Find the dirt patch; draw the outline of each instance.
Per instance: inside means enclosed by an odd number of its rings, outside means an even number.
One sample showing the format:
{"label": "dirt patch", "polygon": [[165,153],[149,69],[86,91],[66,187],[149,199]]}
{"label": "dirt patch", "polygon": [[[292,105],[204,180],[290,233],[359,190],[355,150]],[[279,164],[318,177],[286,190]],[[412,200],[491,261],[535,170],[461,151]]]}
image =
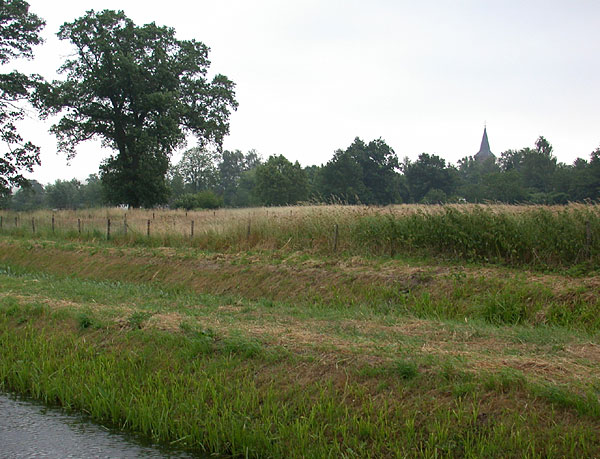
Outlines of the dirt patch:
{"label": "dirt patch", "polygon": [[174,313],[161,313],[153,314],[148,320],[144,322],[143,328],[149,328],[161,330],[171,332],[177,332],[181,331],[181,323],[185,320],[185,316],[179,313],[172,312]]}

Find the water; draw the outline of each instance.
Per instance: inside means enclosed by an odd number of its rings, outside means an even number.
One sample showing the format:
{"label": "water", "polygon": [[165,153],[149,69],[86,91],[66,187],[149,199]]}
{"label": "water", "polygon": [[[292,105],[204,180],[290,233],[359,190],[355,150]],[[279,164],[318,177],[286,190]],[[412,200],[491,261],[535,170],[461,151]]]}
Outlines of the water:
{"label": "water", "polygon": [[197,457],[188,453],[169,450],[153,445],[144,445],[129,436],[119,432],[115,432],[88,421],[84,416],[68,414],[59,409],[51,408],[0,393],[0,459],[45,458],[75,458],[80,459],[103,458],[117,459],[138,458],[188,458]]}

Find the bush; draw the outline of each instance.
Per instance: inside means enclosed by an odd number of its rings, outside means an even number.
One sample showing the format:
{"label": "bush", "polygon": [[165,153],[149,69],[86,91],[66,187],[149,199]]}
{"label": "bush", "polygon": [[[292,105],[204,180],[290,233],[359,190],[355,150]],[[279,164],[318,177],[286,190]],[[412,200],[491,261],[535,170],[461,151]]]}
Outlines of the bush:
{"label": "bush", "polygon": [[175,201],[174,206],[176,208],[182,208],[186,210],[199,209],[215,209],[221,207],[223,204],[223,199],[211,191],[202,191],[194,194],[190,193],[185,194]]}

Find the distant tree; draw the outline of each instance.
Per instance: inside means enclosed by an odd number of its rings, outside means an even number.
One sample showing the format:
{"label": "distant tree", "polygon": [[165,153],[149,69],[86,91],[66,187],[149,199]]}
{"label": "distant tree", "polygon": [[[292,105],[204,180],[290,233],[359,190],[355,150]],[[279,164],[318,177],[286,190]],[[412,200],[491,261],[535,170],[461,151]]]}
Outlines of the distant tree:
{"label": "distant tree", "polygon": [[382,139],[373,140],[367,144],[357,137],[346,150],[337,150],[331,160],[321,170],[321,192],[325,198],[335,197],[349,203],[380,204],[389,204],[399,201],[398,178],[399,161],[395,153]]}
{"label": "distant tree", "polygon": [[500,167],[502,171],[506,172],[511,170],[515,170],[519,169],[522,159],[523,154],[521,150],[513,150],[509,149],[508,151],[502,152],[498,161]]}
{"label": "distant tree", "polygon": [[38,209],[45,207],[45,191],[43,185],[34,180],[30,180],[27,185],[20,188],[12,195],[10,202],[10,209],[18,211],[28,211]]}
{"label": "distant tree", "polygon": [[194,193],[199,191],[215,189],[219,180],[219,172],[218,165],[221,160],[221,155],[216,151],[199,146],[184,151],[182,158],[178,164],[177,168],[183,179],[187,189]]}
{"label": "distant tree", "polygon": [[232,150],[234,151],[225,150],[222,154],[221,160],[218,166],[218,187],[220,192],[224,197],[226,203],[229,204],[236,191],[241,175],[246,170],[244,154],[239,150]]}
{"label": "distant tree", "polygon": [[282,155],[277,156],[272,156],[263,164],[256,168],[256,194],[264,205],[293,205],[303,200],[307,199],[307,183],[305,174],[298,162],[292,163]]}
{"label": "distant tree", "polygon": [[455,168],[451,166],[447,166],[445,160],[439,156],[422,153],[414,163],[406,159],[403,165],[403,170],[407,183],[411,198],[415,202],[419,202],[424,199],[428,192],[432,189],[442,191],[447,197],[453,194],[457,180],[457,173]]}
{"label": "distant tree", "polygon": [[261,201],[256,191],[256,175],[258,167],[255,167],[243,172],[240,178],[239,183],[232,201],[229,205],[240,207],[255,207],[261,205]]}
{"label": "distant tree", "polygon": [[304,168],[304,172],[307,179],[307,195],[309,200],[318,202],[322,200],[322,196],[320,186],[320,176],[322,172],[322,166],[312,165]]}
{"label": "distant tree", "polygon": [[366,187],[369,191],[369,198],[365,203],[382,204],[390,204],[398,201],[397,178],[399,167],[399,162],[394,150],[381,139],[370,141],[366,146],[355,140],[354,144],[350,148],[356,149],[363,171],[363,181]]}
{"label": "distant tree", "polygon": [[600,200],[600,147],[590,154],[590,160],[587,169],[588,173],[586,174],[585,181],[585,190],[586,198],[594,200]]}
{"label": "distant tree", "polygon": [[215,209],[223,206],[223,200],[212,191],[208,190],[204,190],[196,193],[185,193],[174,202],[173,207],[178,208],[183,208],[187,210],[198,209]]}
{"label": "distant tree", "polygon": [[526,200],[528,196],[527,191],[522,187],[518,171],[513,169],[508,171],[489,174],[486,178],[486,186],[489,191],[489,196],[491,200],[512,204],[520,203]]}
{"label": "distant tree", "polygon": [[148,207],[167,201],[168,189],[165,177],[171,152],[185,142],[187,132],[194,134],[202,145],[213,144],[220,146],[229,128],[228,119],[231,111],[237,107],[232,82],[223,75],[216,75],[208,82],[208,47],[194,40],[176,40],[174,29],[152,23],[137,27],[122,11],[105,10],[99,13],[92,10],[73,22],[62,24],[58,34],[60,39],[69,41],[76,47],[75,55],[65,61],[59,71],[67,76],[66,80],[42,86],[38,94],[38,105],[49,115],[63,113],[62,119],[50,129],[58,138],[59,149],[72,157],[79,142],[96,137],[118,153],[106,160],[101,168],[101,176],[109,202]]}
{"label": "distant tree", "polygon": [[169,191],[169,204],[171,205],[179,198],[186,193],[185,188],[185,184],[184,179],[182,175],[176,165],[170,166],[167,172],[167,184]]}
{"label": "distant tree", "polygon": [[513,170],[517,172],[520,181],[520,185],[529,190],[528,193],[548,193],[553,191],[553,176],[557,169],[557,161],[553,154],[553,149],[550,143],[541,135],[536,141],[535,148],[524,148],[520,150],[509,150],[502,153],[499,161],[502,170],[506,172]]}
{"label": "distant tree", "polygon": [[[0,195],[6,195],[10,193],[12,187],[25,185],[26,180],[22,174],[25,170],[31,172],[34,166],[40,164],[39,153],[39,147],[24,139],[17,131],[16,122],[24,118],[25,114],[24,101],[29,101],[34,87],[42,80],[37,76],[28,76],[16,71],[0,74],[0,138],[5,144],[5,151],[0,159]],[[45,24],[43,20],[34,14],[29,12],[29,4],[22,0],[1,0],[0,5],[0,65],[5,65],[15,58],[26,58],[31,59],[33,56],[32,47],[43,42],[39,34]]]}
{"label": "distant tree", "polygon": [[350,204],[356,204],[368,200],[368,192],[363,180],[363,170],[359,162],[350,152],[340,150],[336,150],[333,157],[321,170],[320,185],[320,189],[323,196],[326,200],[341,201]]}
{"label": "distant tree", "polygon": [[78,180],[74,179],[70,180],[70,181],[57,179],[53,184],[47,185],[45,189],[47,205],[51,208],[62,209],[76,209],[83,206],[83,200],[82,185]]}
{"label": "distant tree", "polygon": [[104,197],[103,186],[101,180],[97,174],[90,174],[86,180],[85,184],[81,186],[82,196],[82,202],[83,206],[88,208],[99,207],[105,204]]}
{"label": "distant tree", "polygon": [[600,148],[591,154],[589,162],[581,158],[577,158],[572,165],[567,165],[560,163],[557,164],[552,174],[551,191],[543,193],[536,193],[538,199],[543,197],[547,202],[561,204],[571,201],[583,201],[587,199],[595,200],[600,198]]}
{"label": "distant tree", "polygon": [[535,144],[535,149],[527,149],[522,150],[522,156],[520,168],[524,186],[533,190],[547,193],[552,191],[552,187],[553,175],[557,167],[557,159],[552,155],[553,149],[549,142],[543,137],[539,137]]}
{"label": "distant tree", "polygon": [[218,166],[218,189],[224,199],[225,204],[229,206],[238,206],[240,201],[239,191],[240,182],[244,173],[256,167],[262,163],[259,154],[254,150],[249,150],[245,156],[240,150],[229,151],[225,150],[222,155],[221,161]]}
{"label": "distant tree", "polygon": [[443,204],[448,201],[448,197],[446,193],[442,190],[435,188],[430,188],[426,194],[422,199],[421,202],[427,204]]}
{"label": "distant tree", "polygon": [[500,168],[493,157],[489,158],[484,161],[476,160],[471,156],[462,158],[458,163],[458,180],[456,192],[459,197],[463,198],[469,202],[482,202],[486,200],[492,200],[495,198],[491,195],[487,180],[490,174],[494,174],[500,172]]}

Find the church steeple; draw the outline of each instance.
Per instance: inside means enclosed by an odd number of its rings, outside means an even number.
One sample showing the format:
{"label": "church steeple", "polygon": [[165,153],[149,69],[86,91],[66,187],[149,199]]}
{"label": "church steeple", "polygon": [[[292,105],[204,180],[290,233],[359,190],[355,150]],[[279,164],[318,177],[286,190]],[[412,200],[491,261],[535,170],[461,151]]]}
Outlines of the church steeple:
{"label": "church steeple", "polygon": [[484,131],[479,152],[474,156],[474,159],[480,161],[484,161],[490,158],[495,158],[495,155],[491,152],[488,139],[487,132],[487,128],[488,127],[484,126]]}

